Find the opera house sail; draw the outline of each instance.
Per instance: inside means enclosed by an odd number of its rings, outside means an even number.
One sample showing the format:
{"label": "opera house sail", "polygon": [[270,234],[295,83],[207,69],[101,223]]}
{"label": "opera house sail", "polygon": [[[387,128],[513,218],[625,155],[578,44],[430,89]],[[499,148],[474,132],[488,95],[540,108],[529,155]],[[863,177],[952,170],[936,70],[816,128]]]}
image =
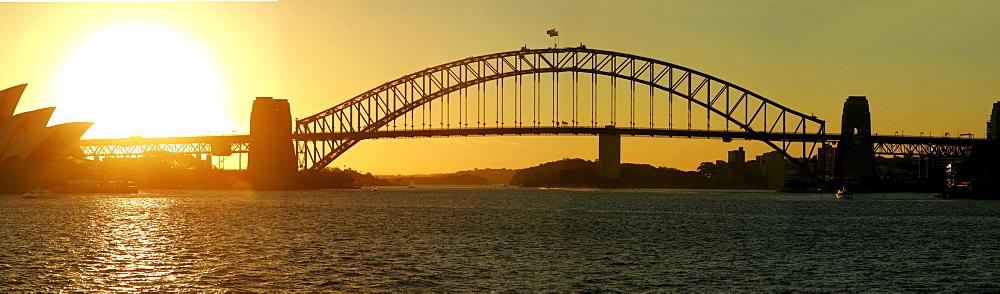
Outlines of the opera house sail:
{"label": "opera house sail", "polygon": [[56,107],[43,108],[16,114],[14,112],[27,84],[21,84],[0,91],[0,192],[8,193],[21,191],[59,180],[60,165],[65,163],[71,156],[80,154],[78,144],[81,137],[94,124],[87,122],[77,122],[48,126],[48,123]]}

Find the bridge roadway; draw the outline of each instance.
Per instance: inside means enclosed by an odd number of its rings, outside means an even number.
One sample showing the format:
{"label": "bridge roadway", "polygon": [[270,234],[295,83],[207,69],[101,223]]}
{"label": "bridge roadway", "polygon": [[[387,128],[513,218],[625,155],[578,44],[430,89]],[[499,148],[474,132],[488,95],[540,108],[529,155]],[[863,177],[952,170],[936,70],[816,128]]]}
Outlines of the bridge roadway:
{"label": "bridge roadway", "polygon": [[249,135],[227,135],[225,136],[202,136],[180,137],[157,137],[151,138],[137,137],[106,139],[80,139],[80,145],[84,155],[89,157],[106,156],[135,156],[157,151],[187,154],[210,154],[218,156],[227,156],[233,153],[249,153]]}
{"label": "bridge roadway", "polygon": [[[423,130],[327,133],[293,134],[293,141],[319,141],[353,139],[359,140],[376,139],[430,137],[523,135],[586,135],[617,134],[625,136],[669,137],[719,139],[726,141],[734,139],[755,140],[768,139],[774,141],[793,141],[835,143],[841,138],[841,134],[763,133],[736,131],[687,130],[665,129],[582,127],[517,127],[509,128],[428,129]],[[225,135],[219,136],[165,137],[150,138],[136,137],[113,139],[84,139],[79,142],[86,156],[128,156],[139,155],[154,151],[161,151],[188,154],[207,154],[226,156],[235,153],[244,153],[249,151],[250,135]],[[989,142],[985,139],[957,138],[951,137],[901,136],[874,135],[872,140],[876,154],[888,155],[927,154],[947,156],[961,156],[971,154],[971,147]]]}

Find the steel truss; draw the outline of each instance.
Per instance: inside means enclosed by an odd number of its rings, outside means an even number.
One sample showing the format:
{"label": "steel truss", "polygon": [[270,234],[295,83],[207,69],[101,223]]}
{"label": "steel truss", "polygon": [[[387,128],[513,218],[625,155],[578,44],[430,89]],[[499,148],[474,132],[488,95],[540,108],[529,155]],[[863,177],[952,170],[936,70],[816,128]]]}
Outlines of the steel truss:
{"label": "steel truss", "polygon": [[876,142],[873,145],[875,154],[888,155],[931,155],[947,157],[966,157],[973,155],[973,146],[969,145],[946,145],[930,143],[902,143]]}
{"label": "steel truss", "polygon": [[117,139],[95,139],[81,140],[80,145],[84,155],[90,157],[123,156],[141,155],[150,152],[167,152],[183,154],[209,154],[219,156],[227,156],[233,153],[249,153],[249,135],[237,135],[235,136],[206,136],[184,137],[144,138],[137,137]]}
{"label": "steel truss", "polygon": [[[767,144],[803,170],[810,170],[802,158],[811,158],[821,141],[772,139],[767,134],[791,134],[825,136],[825,121],[788,108],[734,84],[692,69],[659,60],[617,52],[580,48],[528,49],[472,57],[428,68],[390,81],[326,110],[296,121],[296,135],[307,139],[298,141],[301,168],[323,169],[362,138],[316,139],[324,134],[411,130],[540,127],[580,127],[599,128],[609,125],[619,129],[655,129],[739,131]],[[675,116],[686,120],[677,122],[680,127],[675,126]]]}
{"label": "steel truss", "polygon": [[151,152],[168,152],[182,154],[208,154],[222,156],[227,156],[233,153],[249,153],[249,143],[233,143],[231,146],[231,152],[227,154],[220,154],[213,151],[212,144],[204,143],[177,143],[175,144],[145,144],[128,146],[118,145],[100,145],[80,146],[85,156],[90,157],[123,156],[142,155]]}
{"label": "steel truss", "polygon": [[220,154],[213,151],[212,144],[204,143],[177,143],[175,144],[145,144],[128,146],[118,145],[101,145],[81,146],[84,155],[90,157],[121,156],[142,155],[151,152],[168,152],[182,154],[208,154],[222,156],[227,156],[233,153],[249,153],[249,143],[233,143],[230,148],[231,152]]}

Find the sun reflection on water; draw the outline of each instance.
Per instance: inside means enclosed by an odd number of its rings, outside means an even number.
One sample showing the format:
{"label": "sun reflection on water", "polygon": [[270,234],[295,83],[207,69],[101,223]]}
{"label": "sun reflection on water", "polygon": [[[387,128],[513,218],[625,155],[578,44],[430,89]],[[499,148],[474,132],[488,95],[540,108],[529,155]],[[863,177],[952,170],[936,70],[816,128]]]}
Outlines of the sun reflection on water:
{"label": "sun reflection on water", "polygon": [[175,199],[165,198],[107,198],[100,202],[89,229],[92,234],[88,241],[93,249],[86,257],[87,261],[80,265],[80,278],[76,283],[117,291],[141,291],[155,290],[181,282],[181,269],[186,263],[174,260],[171,253],[177,251],[178,225],[180,220],[172,218],[170,209],[175,203]]}

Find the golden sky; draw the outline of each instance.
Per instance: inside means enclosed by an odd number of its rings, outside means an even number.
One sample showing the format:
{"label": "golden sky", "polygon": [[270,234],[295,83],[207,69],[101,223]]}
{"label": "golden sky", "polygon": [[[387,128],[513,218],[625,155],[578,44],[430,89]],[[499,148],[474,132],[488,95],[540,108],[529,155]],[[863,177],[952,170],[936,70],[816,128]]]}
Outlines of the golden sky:
{"label": "golden sky", "polygon": [[[51,124],[82,120],[98,123],[85,137],[105,137],[245,133],[254,96],[289,98],[294,118],[309,116],[387,81],[421,69],[475,55],[553,45],[545,30],[557,28],[562,46],[578,45],[639,55],[690,67],[736,84],[793,109],[825,119],[831,132],[839,132],[840,110],[847,95],[869,96],[875,133],[936,134],[972,133],[982,138],[992,103],[999,100],[1000,37],[1000,1],[379,1],[282,1],[265,3],[0,3],[0,88],[29,82],[18,112],[57,105]],[[445,172],[475,168],[519,168],[568,157],[597,158],[597,137],[501,137],[380,140],[362,142],[331,165],[384,174]],[[725,158],[725,151],[745,146],[749,157],[770,150],[759,142],[691,139],[624,138],[622,160],[691,170],[700,162]]]}

